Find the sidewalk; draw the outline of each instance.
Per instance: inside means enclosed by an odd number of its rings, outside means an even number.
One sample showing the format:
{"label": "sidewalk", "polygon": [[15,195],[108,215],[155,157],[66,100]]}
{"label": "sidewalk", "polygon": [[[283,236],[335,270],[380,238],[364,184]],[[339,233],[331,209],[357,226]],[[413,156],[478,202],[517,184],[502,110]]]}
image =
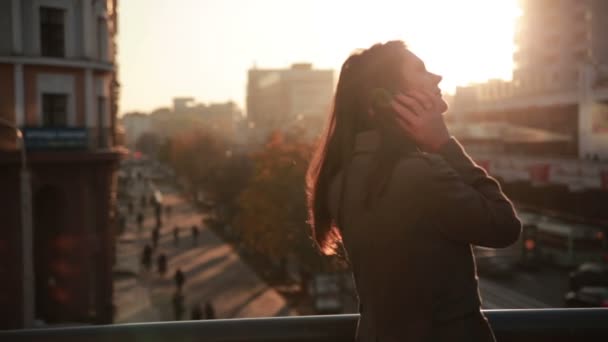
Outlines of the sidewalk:
{"label": "sidewalk", "polygon": [[[148,205],[144,211],[145,218],[143,231],[138,235],[134,215],[128,219],[126,231],[117,239],[117,262],[114,274],[114,301],[116,308],[115,323],[125,323],[174,320],[173,309],[171,299],[176,289],[173,277],[178,266],[184,273],[186,278],[183,290],[185,309],[183,319],[189,319],[189,312],[192,304],[212,301],[217,318],[238,318],[295,315],[295,310],[287,306],[284,298],[260,279],[239,257],[229,244],[225,243],[210,230],[201,226],[202,215],[177,193],[174,187],[162,184],[159,188],[163,194],[163,204],[172,206],[171,216],[163,215],[163,223],[160,234],[159,245],[153,253],[153,266],[149,272],[142,269],[139,263],[144,244],[151,243],[151,232],[155,224],[153,209]],[[168,256],[168,272],[162,277],[156,270],[156,258],[161,251]],[[132,188],[132,192],[138,199],[143,193],[150,195],[152,189],[145,189],[141,183]],[[191,235],[191,228],[194,224],[199,226],[198,244],[194,244]],[[177,225],[180,229],[179,245],[174,246],[173,229]],[[141,207],[139,201],[136,201],[135,214]]]}

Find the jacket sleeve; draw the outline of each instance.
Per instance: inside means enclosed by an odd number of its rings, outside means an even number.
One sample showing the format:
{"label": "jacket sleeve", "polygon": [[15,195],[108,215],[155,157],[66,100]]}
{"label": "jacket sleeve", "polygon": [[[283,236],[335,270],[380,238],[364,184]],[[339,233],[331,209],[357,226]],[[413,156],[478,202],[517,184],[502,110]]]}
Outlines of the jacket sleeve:
{"label": "jacket sleeve", "polygon": [[439,232],[449,239],[473,244],[486,247],[499,248],[506,247],[514,243],[519,238],[521,231],[521,223],[515,212],[511,202],[502,191],[498,182],[491,177],[468,156],[458,141],[453,137],[435,154],[427,154],[430,163],[426,163],[426,168],[420,178],[425,185],[423,189],[429,192],[427,208],[432,216],[437,218]]}

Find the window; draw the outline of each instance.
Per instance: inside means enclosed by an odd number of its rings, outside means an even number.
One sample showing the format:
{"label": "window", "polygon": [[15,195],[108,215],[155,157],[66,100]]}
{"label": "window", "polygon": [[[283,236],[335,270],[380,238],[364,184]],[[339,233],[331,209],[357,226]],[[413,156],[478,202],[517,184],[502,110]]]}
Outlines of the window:
{"label": "window", "polygon": [[97,101],[97,117],[98,143],[98,147],[106,147],[107,143],[107,139],[105,127],[105,122],[104,117],[105,119],[106,105],[106,98],[102,96],[98,96]]}
{"label": "window", "polygon": [[46,7],[40,7],[40,35],[41,55],[47,57],[65,57],[65,28],[64,26],[65,10],[56,8]]}
{"label": "window", "polygon": [[98,58],[101,60],[108,60],[107,44],[108,46],[108,38],[107,21],[103,18],[99,18],[97,24],[97,40],[98,48],[97,46]]}
{"label": "window", "polygon": [[68,94],[43,94],[42,102],[42,109],[43,107],[42,115],[43,119],[42,122],[43,126],[52,127],[63,127],[67,126],[67,104]]}

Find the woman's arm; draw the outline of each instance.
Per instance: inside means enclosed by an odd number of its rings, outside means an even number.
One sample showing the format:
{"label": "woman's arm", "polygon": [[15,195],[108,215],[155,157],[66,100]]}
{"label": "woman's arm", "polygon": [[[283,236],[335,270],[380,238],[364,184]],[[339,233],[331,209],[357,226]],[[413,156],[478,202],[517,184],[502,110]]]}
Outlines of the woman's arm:
{"label": "woman's arm", "polygon": [[416,143],[429,153],[414,176],[418,182],[424,185],[422,191],[429,192],[427,204],[439,222],[442,234],[451,239],[489,247],[505,247],[515,242],[519,237],[521,230],[521,223],[516,214],[511,203],[503,193],[497,181],[489,176],[469,158],[460,144],[448,132],[442,113],[446,108],[444,102],[439,96],[420,91],[410,91],[407,95],[401,94],[396,95],[392,103],[392,107],[398,115],[400,126],[405,134],[413,138]]}
{"label": "woman's arm", "polygon": [[442,235],[452,240],[464,242],[486,247],[499,248],[506,247],[517,241],[521,232],[521,223],[515,212],[511,202],[502,191],[498,182],[487,174],[483,169],[475,164],[455,138],[451,139],[438,149],[435,154],[426,154],[427,162],[421,162],[416,173],[421,185],[421,191],[428,192],[426,207],[439,223],[439,229]]}

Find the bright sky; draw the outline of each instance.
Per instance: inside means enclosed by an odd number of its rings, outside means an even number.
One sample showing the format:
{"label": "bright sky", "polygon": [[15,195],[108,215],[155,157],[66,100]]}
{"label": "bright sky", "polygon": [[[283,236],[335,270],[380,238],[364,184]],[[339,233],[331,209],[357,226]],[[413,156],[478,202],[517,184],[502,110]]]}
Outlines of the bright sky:
{"label": "bright sky", "polygon": [[426,63],[428,69],[443,76],[442,89],[451,93],[455,86],[492,78],[510,78],[512,69],[513,35],[515,20],[520,12],[515,0],[230,0],[120,0],[119,5],[119,18],[118,57],[121,87],[121,113],[137,110],[150,111],[161,106],[169,106],[174,96],[191,96],[200,102],[219,102],[234,100],[242,109],[245,101],[247,71],[255,62],[259,68],[288,68],[293,62],[311,62],[317,68],[331,68],[338,71],[342,63],[354,49],[370,47],[373,43],[402,38]]}

